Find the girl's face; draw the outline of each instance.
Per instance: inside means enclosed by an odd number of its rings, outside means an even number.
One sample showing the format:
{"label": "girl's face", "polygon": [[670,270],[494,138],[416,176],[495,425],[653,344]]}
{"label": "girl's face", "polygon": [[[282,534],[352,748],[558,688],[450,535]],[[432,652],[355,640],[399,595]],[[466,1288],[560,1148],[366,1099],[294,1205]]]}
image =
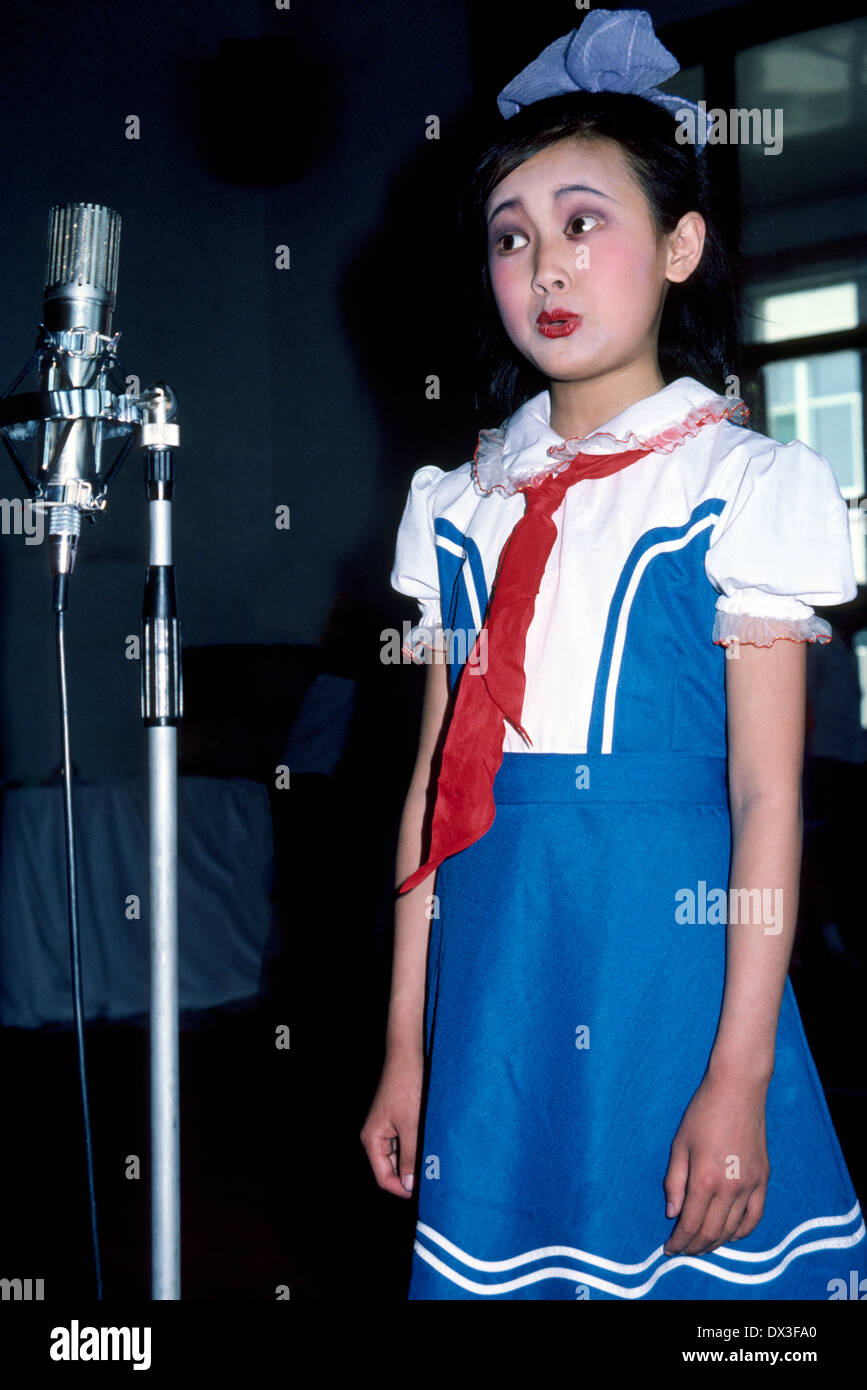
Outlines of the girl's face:
{"label": "girl's face", "polygon": [[[659,240],[643,193],[631,174],[616,142],[596,137],[592,140],[561,140],[525,161],[498,184],[487,201],[488,260],[492,289],[505,330],[515,347],[551,380],[583,381],[651,362],[658,374],[657,338],[667,282],[685,280],[700,258],[706,228],[699,213],[686,213],[673,233]],[[538,315],[561,309],[581,317],[573,331],[542,329]]]}

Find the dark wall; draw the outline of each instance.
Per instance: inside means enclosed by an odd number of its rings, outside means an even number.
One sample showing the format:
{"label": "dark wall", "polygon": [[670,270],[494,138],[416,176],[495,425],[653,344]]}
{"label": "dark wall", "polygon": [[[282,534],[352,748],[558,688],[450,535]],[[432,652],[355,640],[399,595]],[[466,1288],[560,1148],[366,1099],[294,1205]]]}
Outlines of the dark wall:
{"label": "dark wall", "polygon": [[[18,6],[1,27],[0,140],[4,197],[0,223],[0,385],[4,390],[30,354],[41,309],[47,218],[53,203],[90,200],[115,208],[123,219],[116,314],[122,367],[146,384],[165,378],[179,394],[181,438],[174,523],[179,602],[186,643],[317,643],[338,611],[345,629],[354,611],[379,649],[377,621],[398,623],[415,612],[387,586],[395,532],[410,472],[436,444],[438,424],[425,431],[423,372],[439,371],[423,319],[411,330],[402,318],[409,300],[424,308],[441,215],[418,191],[436,184],[443,146],[424,139],[424,118],[433,111],[445,120],[469,88],[463,6],[456,0],[408,11],[396,0],[370,7],[344,1],[286,9],[216,0],[122,6],[85,2]],[[130,776],[144,767],[145,745],[138,712],[139,663],[127,660],[125,638],[138,630],[147,540],[141,460],[133,452],[115,484],[106,514],[83,529],[68,618],[74,756],[83,777]],[[46,549],[6,533],[0,537],[0,697],[3,777],[39,781],[58,763],[54,646]],[[20,480],[3,452],[0,496],[22,496]],[[275,507],[291,507],[290,530],[275,529]],[[141,139],[125,138],[129,115],[140,117]],[[279,245],[289,246],[290,269],[275,268]]]}

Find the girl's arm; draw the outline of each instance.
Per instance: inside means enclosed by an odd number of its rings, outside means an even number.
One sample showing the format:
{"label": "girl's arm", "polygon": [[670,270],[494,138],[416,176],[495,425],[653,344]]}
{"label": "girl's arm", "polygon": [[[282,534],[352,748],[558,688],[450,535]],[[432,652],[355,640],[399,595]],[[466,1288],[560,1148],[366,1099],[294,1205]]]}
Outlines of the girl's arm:
{"label": "girl's arm", "polygon": [[780,1005],[792,951],[797,915],[803,825],[801,796],[805,719],[805,643],[779,639],[769,649],[743,645],[726,665],[729,795],[732,823],[732,858],[729,889],[761,889],[751,900],[741,891],[740,904],[750,903],[750,912],[739,911],[740,924],[729,923],[727,934],[726,983],[719,1027],[710,1060],[710,1071],[769,1084],[774,1067],[774,1048]]}
{"label": "girl's arm", "polygon": [[[426,879],[396,899],[392,978],[386,1037],[386,1054],[380,1082],[360,1136],[379,1187],[405,1198],[410,1197],[419,1128],[424,1054],[424,998],[430,922],[426,906],[436,875],[435,869]],[[396,860],[396,887],[423,862],[423,827],[433,787],[433,762],[444,727],[449,695],[446,663],[435,659],[428,665],[418,752],[400,823]]]}
{"label": "girl's arm", "polygon": [[[802,837],[801,785],[805,718],[805,643],[779,639],[768,649],[741,644],[726,663],[727,734],[732,843],[724,994],[718,1028],[704,1080],[692,1100],[674,1140],[664,1186],[668,1215],[680,1217],[665,1246],[665,1253],[697,1254],[748,1234],[761,1219],[769,1174],[765,1133],[765,1101],[774,1066],[775,1038],[796,925]],[[731,908],[738,901],[738,922]]]}
{"label": "girl's arm", "polygon": [[[386,1061],[393,1055],[423,1051],[423,1019],[426,966],[430,922],[427,899],[432,895],[436,870],[407,894],[398,895],[395,905],[395,922],[392,979],[386,1038]],[[433,795],[432,765],[442,731],[449,695],[446,661],[432,660],[427,670],[418,752],[404,807],[399,832],[396,860],[396,888],[423,862],[422,832],[429,800]]]}

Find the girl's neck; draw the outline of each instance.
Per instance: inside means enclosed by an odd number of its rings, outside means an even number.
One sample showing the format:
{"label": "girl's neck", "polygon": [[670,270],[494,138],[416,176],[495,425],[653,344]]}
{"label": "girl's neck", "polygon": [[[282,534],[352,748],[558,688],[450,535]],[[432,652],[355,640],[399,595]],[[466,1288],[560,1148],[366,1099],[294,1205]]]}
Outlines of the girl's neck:
{"label": "girl's neck", "polygon": [[665,382],[659,370],[658,362],[640,362],[593,379],[564,381],[558,380],[548,381],[551,405],[550,426],[562,439],[585,438],[622,411],[664,388]]}

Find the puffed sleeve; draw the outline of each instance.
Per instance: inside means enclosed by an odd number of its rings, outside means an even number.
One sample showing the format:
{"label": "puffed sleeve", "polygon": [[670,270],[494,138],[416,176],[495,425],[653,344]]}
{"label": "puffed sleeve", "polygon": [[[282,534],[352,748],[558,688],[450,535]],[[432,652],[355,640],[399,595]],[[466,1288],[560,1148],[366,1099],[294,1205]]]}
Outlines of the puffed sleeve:
{"label": "puffed sleeve", "polygon": [[705,562],[706,573],[718,594],[712,641],[725,647],[735,641],[768,647],[780,638],[823,643],[831,640],[830,624],[816,615],[811,605],[827,606],[850,601],[857,594],[846,505],[827,459],[797,440],[785,445],[769,440],[769,447],[753,454],[712,532]]}
{"label": "puffed sleeve", "polygon": [[390,577],[391,586],[399,592],[416,599],[420,609],[420,622],[409,632],[402,650],[419,664],[425,660],[425,650],[443,650],[444,646],[434,524],[433,502],[437,485],[446,473],[435,465],[426,465],[417,470],[412,478],[403,514],[398,528],[394,562]]}

